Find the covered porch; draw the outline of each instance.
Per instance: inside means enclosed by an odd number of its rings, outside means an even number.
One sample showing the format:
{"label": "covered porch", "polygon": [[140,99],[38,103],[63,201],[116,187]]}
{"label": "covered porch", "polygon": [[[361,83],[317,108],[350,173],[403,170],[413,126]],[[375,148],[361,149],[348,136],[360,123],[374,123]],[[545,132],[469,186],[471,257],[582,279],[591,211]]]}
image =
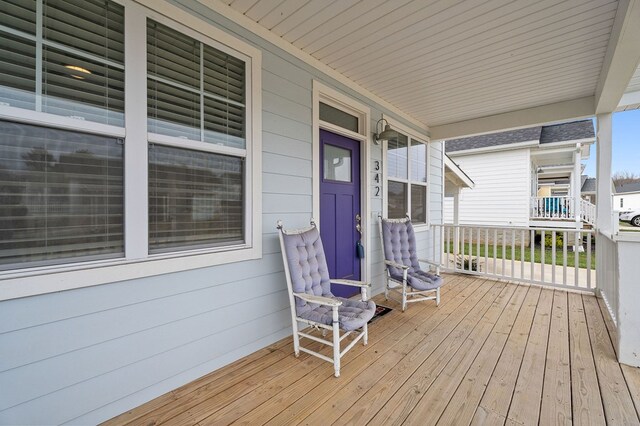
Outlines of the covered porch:
{"label": "covered porch", "polygon": [[500,424],[638,424],[640,403],[640,370],[617,363],[614,343],[616,330],[610,320],[603,301],[590,294],[520,285],[447,273],[440,308],[429,302],[413,305],[403,314],[394,302],[377,295],[376,302],[396,309],[372,322],[368,346],[357,345],[344,360],[342,376],[338,381],[332,375],[332,365],[304,354],[294,358],[291,338],[286,338],[199,379],[108,421],[107,425],[142,424],[341,424]]}
{"label": "covered porch", "polygon": [[[621,109],[640,108],[640,0],[584,1],[354,1],[190,0],[95,0],[96,7],[84,9],[80,1],[4,0],[0,17],[4,40],[13,53],[3,57],[2,85],[11,99],[0,102],[0,116],[9,129],[5,151],[15,153],[9,165],[29,164],[30,155],[19,155],[13,133],[50,132],[47,137],[92,165],[94,160],[66,134],[106,137],[114,152],[103,157],[119,171],[115,197],[105,190],[105,205],[118,207],[116,242],[108,253],[87,253],[80,237],[77,256],[47,247],[52,259],[29,259],[42,240],[34,237],[28,252],[0,272],[0,424],[98,424],[214,424],[542,424],[555,423],[640,424],[640,288],[640,237],[619,234],[611,200],[612,114]],[[440,306],[430,303],[413,304],[405,313],[377,295],[376,302],[395,309],[371,324],[368,346],[357,345],[344,358],[341,378],[334,378],[329,364],[306,355],[294,358],[284,272],[274,224],[280,219],[295,228],[321,216],[322,129],[354,140],[353,179],[361,209],[351,216],[364,246],[359,275],[378,295],[384,289],[383,259],[376,221],[395,205],[422,216],[418,237],[425,256],[437,257],[444,245],[443,210],[447,164],[443,147],[445,140],[594,117],[597,122],[597,209],[591,217],[595,228],[570,232],[590,234],[585,244],[595,243],[596,284],[572,291],[507,282],[527,265],[515,256],[516,232],[508,233],[512,250],[499,260],[501,279],[447,273]],[[469,231],[469,255],[487,256],[485,229]],[[211,178],[204,198],[193,188],[208,175],[189,172],[216,168],[228,178]],[[517,204],[528,220],[531,183],[527,177]],[[164,158],[190,178],[162,179]],[[214,240],[198,244],[203,229],[192,225],[211,221]],[[152,231],[156,222],[175,225],[166,241]],[[492,166],[497,179],[509,179],[506,160]],[[395,147],[381,136],[386,123],[398,133]],[[30,211],[19,204],[16,214],[38,219],[37,205]],[[189,72],[173,71],[188,62],[178,55],[189,51]],[[221,126],[227,146],[209,135]],[[579,281],[579,250],[574,251],[575,282]],[[195,243],[181,241],[181,222]],[[36,183],[40,170],[22,170]],[[99,29],[81,36],[80,24]],[[110,182],[104,168],[95,167],[104,182]],[[172,205],[166,199],[183,197],[188,202]],[[16,77],[18,56],[26,74]],[[195,166],[184,166],[185,158],[199,159]],[[64,205],[77,212],[70,195]],[[537,282],[533,261],[529,281]],[[5,172],[6,181],[23,175]],[[395,148],[411,156],[392,155]],[[14,96],[15,87],[29,96]],[[228,215],[215,213],[224,204]]]}

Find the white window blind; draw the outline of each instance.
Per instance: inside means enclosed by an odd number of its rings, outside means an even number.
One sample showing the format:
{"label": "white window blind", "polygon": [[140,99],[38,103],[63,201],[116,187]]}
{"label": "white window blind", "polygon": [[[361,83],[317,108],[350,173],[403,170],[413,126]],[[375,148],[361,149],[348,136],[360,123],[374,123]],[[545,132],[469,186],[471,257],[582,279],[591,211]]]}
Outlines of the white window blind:
{"label": "white window blind", "polygon": [[149,244],[151,253],[173,251],[177,248],[187,249],[244,243],[244,178],[244,162],[242,158],[156,145],[152,145],[149,152],[149,225],[150,231]]}
{"label": "white window blind", "polygon": [[0,270],[92,259],[119,257],[123,255],[123,148],[120,139],[4,121],[0,121]]}
{"label": "white window blind", "polygon": [[[0,25],[0,102],[13,106],[122,127],[124,123],[124,8],[115,2],[103,0],[9,0],[1,2]],[[35,28],[38,21],[37,11],[41,11],[42,28]]]}
{"label": "white window blind", "polygon": [[246,145],[245,140],[245,77],[245,62],[241,60],[152,20],[148,20],[147,30],[148,106],[149,124],[149,132],[244,149]]}

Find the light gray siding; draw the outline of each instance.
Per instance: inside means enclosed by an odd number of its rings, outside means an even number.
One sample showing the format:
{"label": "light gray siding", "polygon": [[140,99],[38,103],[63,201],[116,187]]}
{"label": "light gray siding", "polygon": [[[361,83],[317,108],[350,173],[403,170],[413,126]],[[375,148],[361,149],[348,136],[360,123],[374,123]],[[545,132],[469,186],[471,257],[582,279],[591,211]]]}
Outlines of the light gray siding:
{"label": "light gray siding", "polygon": [[[224,265],[0,302],[0,424],[27,423],[54,424],[60,423],[95,424],[134,407],[291,334],[288,299],[275,227],[276,219],[283,219],[289,227],[307,224],[312,211],[312,82],[316,78],[371,107],[371,133],[381,113],[392,114],[361,95],[343,87],[321,73],[214,13],[194,0],[184,0],[178,3],[195,14],[201,13],[215,25],[263,50],[262,84],[263,88],[263,195],[263,259]],[[432,151],[430,216],[433,223],[441,221],[441,148],[436,143]],[[370,220],[372,280],[376,291],[382,290],[382,259],[376,221]],[[372,217],[382,210],[382,200],[373,198],[371,202]],[[371,158],[381,158],[380,146],[372,146]],[[428,232],[422,232],[419,238],[422,245],[428,248]]]}

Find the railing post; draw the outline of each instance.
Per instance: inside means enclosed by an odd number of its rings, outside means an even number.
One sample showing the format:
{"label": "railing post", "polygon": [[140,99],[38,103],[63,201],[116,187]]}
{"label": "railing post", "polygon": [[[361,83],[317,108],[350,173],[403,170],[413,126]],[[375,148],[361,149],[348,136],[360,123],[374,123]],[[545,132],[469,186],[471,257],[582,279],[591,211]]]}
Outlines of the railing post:
{"label": "railing post", "polygon": [[574,155],[574,167],[572,189],[574,200],[574,210],[575,224],[577,230],[581,227],[581,206],[580,202],[581,198],[580,196],[581,192],[581,143],[577,143]]}

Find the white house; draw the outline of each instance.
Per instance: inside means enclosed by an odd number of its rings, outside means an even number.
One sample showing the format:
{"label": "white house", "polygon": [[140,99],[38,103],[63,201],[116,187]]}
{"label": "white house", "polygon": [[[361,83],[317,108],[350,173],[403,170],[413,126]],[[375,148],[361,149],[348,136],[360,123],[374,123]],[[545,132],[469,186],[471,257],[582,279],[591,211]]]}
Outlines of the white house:
{"label": "white house", "polygon": [[631,182],[633,183],[620,184],[615,186],[615,189],[613,205],[615,211],[624,211],[640,209],[640,182]]}
{"label": "white house", "polygon": [[[173,390],[291,335],[291,323],[283,266],[276,230],[277,219],[296,229],[317,218],[323,236],[336,237],[328,249],[355,255],[352,237],[360,230],[366,256],[354,262],[353,276],[371,282],[375,294],[383,289],[383,264],[376,219],[380,215],[413,215],[421,255],[434,258],[441,253],[445,172],[443,141],[596,117],[598,125],[598,219],[595,228],[598,286],[583,291],[602,297],[619,361],[638,367],[640,350],[638,292],[640,241],[615,234],[610,218],[612,115],[618,108],[640,107],[639,65],[640,1],[577,2],[517,0],[513,2],[360,1],[184,0],[1,0],[0,11],[0,424],[97,424]],[[521,151],[506,148],[492,165],[498,180],[526,182],[524,202],[537,191],[534,177],[554,179],[554,158],[577,156],[572,172],[561,161],[563,177],[580,175],[579,160],[594,140],[590,134],[548,144],[542,141],[542,130],[526,131]],[[504,218],[499,200],[490,201],[472,220],[491,224],[494,213]],[[458,187],[481,186],[483,178],[452,155],[471,179],[457,172]],[[340,204],[326,182],[337,182],[353,191],[348,203]],[[397,134],[383,141],[376,137],[387,123]],[[612,354],[606,371],[620,367]],[[557,323],[545,312],[540,324]],[[269,398],[280,390],[261,388]]]}
{"label": "white house", "polygon": [[[591,120],[544,126],[539,126],[516,130],[446,141],[446,154],[459,165],[475,182],[473,190],[466,189],[459,192],[459,224],[505,225],[520,226],[575,227],[576,223],[587,222],[587,216],[581,210],[594,211],[595,207],[580,198],[582,161],[589,158],[591,145],[595,142],[595,135]],[[445,222],[453,223],[453,209],[455,192],[449,192],[445,198]],[[588,218],[589,223],[594,221],[594,216]]]}

